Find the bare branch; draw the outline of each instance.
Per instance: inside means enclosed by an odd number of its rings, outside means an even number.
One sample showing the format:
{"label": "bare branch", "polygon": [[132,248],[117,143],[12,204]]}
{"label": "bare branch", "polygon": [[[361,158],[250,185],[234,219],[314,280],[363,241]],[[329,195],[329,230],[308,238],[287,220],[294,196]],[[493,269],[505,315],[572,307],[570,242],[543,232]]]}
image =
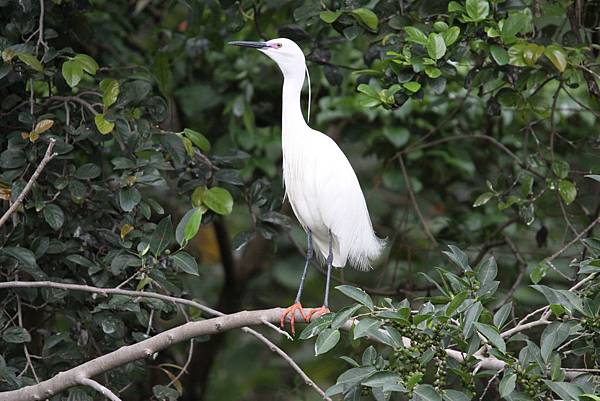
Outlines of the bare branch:
{"label": "bare branch", "polygon": [[[194,301],[165,295],[158,293],[135,291],[113,288],[101,288],[84,285],[64,283],[59,283],[47,281],[32,282],[22,281],[13,281],[0,283],[0,289],[15,288],[53,288],[88,292],[108,296],[109,294],[130,296],[137,298],[142,297],[153,298],[188,306],[196,308],[210,315],[217,316],[225,316],[223,313]],[[262,342],[272,351],[280,356],[300,375],[307,385],[311,387],[327,400],[331,400],[325,394],[323,390],[305,373],[295,361],[280,348],[260,333],[248,327],[242,327],[241,330],[246,333],[252,335]],[[275,329],[278,333],[282,332],[271,322],[279,322],[278,316],[275,320],[271,319],[261,319],[259,324],[261,323]],[[3,400],[2,395],[0,392],[0,400]]]}
{"label": "bare branch", "polygon": [[82,385],[89,386],[103,395],[107,398],[112,401],[123,401],[118,397],[112,392],[112,391],[101,384],[91,379],[83,377],[78,381]]}
{"label": "bare branch", "polygon": [[56,141],[53,137],[49,141],[48,147],[44,156],[42,160],[34,172],[21,193],[20,193],[15,201],[4,214],[0,219],[0,227],[2,227],[10,217],[22,203],[27,195],[31,190],[34,184],[41,173],[49,161],[58,154],[52,152],[54,146]]}

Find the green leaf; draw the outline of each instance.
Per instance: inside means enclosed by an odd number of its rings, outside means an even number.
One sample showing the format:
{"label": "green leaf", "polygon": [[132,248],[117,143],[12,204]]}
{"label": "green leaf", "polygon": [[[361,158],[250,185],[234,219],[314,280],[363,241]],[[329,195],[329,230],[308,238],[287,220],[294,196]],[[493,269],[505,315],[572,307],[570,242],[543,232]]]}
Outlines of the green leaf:
{"label": "green leaf", "polygon": [[443,251],[444,254],[455,264],[464,271],[468,271],[471,270],[468,262],[468,258],[466,254],[462,250],[457,247],[453,245],[448,245],[449,251]]}
{"label": "green leaf", "polygon": [[326,10],[328,11],[324,11],[319,14],[320,18],[325,22],[330,24],[336,21],[342,13],[343,12],[337,11],[332,11]]}
{"label": "green leaf", "polygon": [[43,72],[44,68],[40,61],[34,56],[30,54],[26,53],[16,53],[16,55],[20,61],[29,66],[35,70],[39,72]]}
{"label": "green leaf", "polygon": [[540,292],[545,296],[549,303],[554,304],[558,304],[568,309],[570,313],[574,312],[576,310],[582,313],[585,313],[583,307],[583,302],[576,293],[571,291],[565,290],[560,290],[556,289],[543,285],[532,285],[531,287]]}
{"label": "green leaf", "polygon": [[409,82],[402,84],[402,86],[412,93],[415,93],[419,91],[421,87],[421,84],[417,82],[411,81],[413,82]]}
{"label": "green leaf", "polygon": [[477,207],[481,206],[485,204],[493,197],[494,197],[494,194],[490,192],[486,192],[478,196],[473,204],[473,207]]}
{"label": "green leaf", "polygon": [[555,45],[549,45],[544,49],[544,54],[552,63],[556,69],[560,72],[564,72],[567,66],[567,57],[564,49],[559,46]]}
{"label": "green leaf", "polygon": [[200,226],[203,213],[203,208],[193,208],[188,210],[178,224],[176,228],[176,240],[181,246],[185,246],[189,240],[193,238],[197,233]]}
{"label": "green leaf", "polygon": [[7,246],[0,248],[0,252],[9,256],[17,260],[23,264],[30,267],[37,267],[36,258],[33,252],[27,248]]}
{"label": "green leaf", "polygon": [[561,179],[558,184],[558,191],[565,203],[567,205],[571,204],[576,198],[577,194],[577,190],[575,185],[572,181]]}
{"label": "green leaf", "polygon": [[528,20],[527,16],[523,13],[512,13],[504,22],[501,32],[501,38],[504,43],[513,43],[517,34],[525,29]]}
{"label": "green leaf", "polygon": [[569,336],[571,328],[570,324],[562,322],[553,322],[545,328],[541,336],[540,345],[542,359],[547,363],[553,350],[562,344]]}
{"label": "green leaf", "polygon": [[565,382],[554,382],[547,380],[542,380],[553,392],[557,394],[562,401],[579,401],[579,397],[585,392],[576,384]]}
{"label": "green leaf", "polygon": [[368,366],[364,367],[359,367],[350,369],[340,375],[337,380],[337,384],[349,384],[347,385],[357,384],[361,382],[372,375],[376,372],[376,368],[372,366]]}
{"label": "green leaf", "polygon": [[471,401],[472,397],[464,393],[465,392],[449,389],[445,389],[443,395],[443,399],[446,401]]}
{"label": "green leaf", "polygon": [[180,251],[168,257],[173,262],[174,266],[182,270],[183,272],[197,276],[199,276],[197,263],[194,257],[193,257],[188,253],[184,251]]}
{"label": "green leaf", "polygon": [[4,342],[17,344],[29,342],[31,341],[31,337],[29,333],[25,328],[19,327],[10,327],[4,331],[2,335],[2,338]]}
{"label": "green leaf", "polygon": [[441,394],[436,391],[434,387],[428,384],[418,384],[414,389],[415,397],[417,401],[442,401]]}
{"label": "green leaf", "polygon": [[362,318],[359,322],[354,329],[354,339],[356,339],[367,336],[371,335],[375,331],[379,329],[383,322],[377,319],[369,318]]}
{"label": "green leaf", "polygon": [[44,207],[43,212],[44,219],[53,230],[59,230],[63,226],[64,220],[64,214],[62,210],[58,205],[53,204],[49,204]]}
{"label": "green leaf", "polygon": [[186,137],[197,147],[205,153],[209,152],[211,148],[211,144],[205,136],[198,132],[188,128],[185,128],[182,133]]}
{"label": "green leaf", "polygon": [[204,192],[203,196],[202,201],[204,205],[216,213],[222,215],[226,215],[230,214],[233,208],[233,199],[230,193],[226,189],[219,187],[213,187]]}
{"label": "green leaf", "polygon": [[103,94],[103,104],[105,109],[109,108],[113,104],[115,103],[117,99],[120,92],[120,88],[118,80],[113,79],[104,79],[100,82],[99,87]]}
{"label": "green leaf", "polygon": [[171,220],[171,216],[166,216],[160,221],[155,230],[149,242],[150,251],[156,256],[160,255],[173,241],[173,228]]}
{"label": "green leaf", "polygon": [[458,2],[456,1],[450,1],[448,5],[448,12],[452,13],[457,12],[461,12],[462,14],[465,10],[463,6]]}
{"label": "green leaf", "polygon": [[68,60],[63,63],[62,68],[62,74],[65,80],[70,87],[75,87],[80,82],[83,75],[83,69],[81,64],[76,61],[72,60]]}
{"label": "green leaf", "polygon": [[477,322],[474,322],[477,329],[490,343],[492,345],[498,349],[502,352],[506,352],[506,345],[504,341],[498,332],[496,328],[490,325],[485,324]]}
{"label": "green leaf", "polygon": [[130,212],[138,205],[141,200],[141,195],[139,191],[134,187],[129,188],[121,189],[119,193],[119,204],[122,210],[126,212]]}
{"label": "green leaf", "polygon": [[442,32],[441,34],[444,40],[446,47],[448,47],[455,43],[458,38],[460,34],[460,28],[457,26],[453,26],[448,29]]}
{"label": "green leaf", "polygon": [[335,316],[333,313],[330,313],[325,315],[321,316],[316,319],[311,319],[311,322],[305,328],[302,332],[299,337],[302,341],[313,337],[318,334],[323,330],[330,326]]}
{"label": "green leaf", "polygon": [[440,77],[442,74],[441,70],[439,68],[435,67],[428,66],[426,67],[425,68],[425,72],[429,78],[435,79],[436,78]]}
{"label": "green leaf", "polygon": [[95,124],[98,130],[101,134],[105,135],[109,133],[114,129],[115,123],[110,121],[106,120],[105,116],[102,112],[102,114],[97,114],[94,118]]}
{"label": "green leaf", "polygon": [[425,46],[428,42],[428,38],[421,30],[417,28],[412,26],[409,26],[404,28],[405,31],[408,36],[406,39],[409,41]]}
{"label": "green leaf", "polygon": [[447,317],[451,317],[454,313],[462,304],[468,297],[470,292],[465,290],[459,293],[454,296],[453,297],[451,301],[446,308],[445,314]]}
{"label": "green leaf", "polygon": [[557,177],[563,179],[567,177],[570,171],[570,167],[568,162],[557,160],[553,162],[551,166],[552,170]]}
{"label": "green leaf", "polygon": [[479,318],[483,309],[483,306],[479,300],[472,305],[468,308],[465,314],[463,328],[463,335],[468,338],[471,334],[473,325]]}
{"label": "green leaf", "polygon": [[82,180],[87,179],[93,179],[98,177],[101,173],[101,168],[97,165],[93,163],[86,163],[78,168],[74,174],[74,176]]}
{"label": "green leaf", "polygon": [[446,52],[446,46],[443,38],[441,34],[435,33],[430,33],[426,44],[426,48],[429,56],[434,60],[438,60],[442,58]]}
{"label": "green leaf", "polygon": [[490,46],[490,52],[494,60],[498,65],[502,66],[508,64],[509,60],[508,52],[502,47],[501,47],[497,45],[494,45]]}
{"label": "green leaf", "polygon": [[466,0],[466,10],[467,14],[471,21],[476,22],[483,21],[489,14],[489,5],[488,1],[484,0]]}
{"label": "green leaf", "polygon": [[323,354],[334,348],[340,339],[340,334],[339,330],[328,328],[330,329],[325,329],[319,334],[315,343],[315,356]]}
{"label": "green leaf", "polygon": [[363,290],[359,288],[353,286],[347,285],[342,285],[334,287],[348,297],[356,301],[372,310],[374,309],[374,304],[370,296]]}
{"label": "green leaf", "polygon": [[517,375],[513,372],[507,373],[506,371],[501,381],[500,380],[499,388],[500,398],[504,398],[511,394],[515,390],[516,384]]}
{"label": "green leaf", "polygon": [[494,315],[493,320],[494,325],[497,327],[501,328],[504,324],[509,316],[512,310],[512,302],[509,302],[501,307]]}
{"label": "green leaf", "polygon": [[354,315],[356,311],[362,307],[359,303],[351,306],[344,308],[339,311],[335,313],[335,317],[331,324],[331,329],[338,329],[343,325]]}
{"label": "green leaf", "polygon": [[534,284],[538,284],[545,276],[549,268],[549,267],[543,260],[542,262],[537,264],[532,270],[530,274],[530,278],[531,280]]}
{"label": "green leaf", "polygon": [[362,93],[370,97],[376,98],[378,99],[379,98],[379,94],[373,88],[366,84],[361,84],[357,86],[357,91]]}
{"label": "green leaf", "polygon": [[366,8],[360,8],[350,11],[354,17],[368,28],[373,31],[377,30],[378,24],[378,17],[373,11]]}
{"label": "green leaf", "polygon": [[496,278],[498,269],[497,268],[497,264],[493,256],[489,256],[483,261],[480,264],[477,268],[477,277],[482,287]]}
{"label": "green leaf", "polygon": [[95,75],[99,67],[99,66],[95,60],[91,57],[85,54],[83,54],[79,53],[74,56],[72,60],[77,61],[75,62],[79,63],[83,70],[92,75]]}

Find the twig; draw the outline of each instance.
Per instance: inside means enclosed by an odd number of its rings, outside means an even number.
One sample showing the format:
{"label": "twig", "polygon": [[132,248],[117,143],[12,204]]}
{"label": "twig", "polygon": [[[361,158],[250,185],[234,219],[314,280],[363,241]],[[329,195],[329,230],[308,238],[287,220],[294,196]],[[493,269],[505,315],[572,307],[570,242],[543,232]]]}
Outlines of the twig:
{"label": "twig", "polygon": [[[27,345],[23,344],[24,353],[26,360],[26,364],[24,369],[19,376],[25,373],[28,367],[30,367],[35,380],[38,384],[40,382],[39,378],[37,374],[34,366],[31,360],[31,357]],[[17,309],[18,323],[20,327],[23,327],[22,310],[20,298],[18,296],[16,297]]]}
{"label": "twig", "polygon": [[502,370],[499,370],[490,378],[479,399],[479,401],[483,401],[484,398],[495,379],[497,379],[499,376],[504,370],[505,369],[500,369]]}
{"label": "twig", "polygon": [[81,385],[84,385],[92,388],[100,393],[110,400],[113,401],[123,401],[119,397],[115,395],[112,391],[101,384],[91,379],[85,377],[81,377],[78,381]]}
{"label": "twig", "polygon": [[44,40],[44,17],[45,11],[44,0],[39,0],[40,6],[40,12],[38,30],[38,38],[36,46],[36,56],[38,53],[40,44],[44,49],[44,57],[47,50],[48,50],[48,46],[46,42]]}
{"label": "twig", "polygon": [[434,245],[437,245],[437,241],[429,229],[419,207],[413,191],[411,183],[404,163],[402,155],[398,155],[398,159],[402,172],[406,186],[408,190],[411,201],[425,232],[427,236]]}
{"label": "twig", "polygon": [[89,110],[94,116],[100,113],[94,109],[93,105],[78,96],[53,96],[48,99],[50,100],[67,101],[72,101],[80,104]]}
{"label": "twig", "polygon": [[476,134],[472,135],[457,135],[451,136],[408,148],[398,153],[397,156],[408,153],[413,151],[435,146],[444,143],[457,140],[470,139],[482,139],[490,142],[506,153],[508,155],[515,160],[516,163],[522,168],[541,178],[545,178],[544,176],[528,167],[517,155],[496,139],[487,135]]}
{"label": "twig", "polygon": [[25,198],[32,188],[35,182],[49,161],[57,155],[56,153],[52,153],[52,151],[56,141],[54,138],[50,138],[47,150],[42,160],[34,172],[21,193],[20,193],[15,201],[4,214],[0,219],[0,228],[4,225],[9,218],[23,202]]}
{"label": "twig", "polygon": [[597,218],[591,223],[568,243],[549,257],[543,260],[548,263],[552,261],[562,254],[563,252],[577,242],[589,231],[594,228],[594,226],[600,222],[600,218]]}
{"label": "twig", "polygon": [[295,361],[280,348],[269,340],[262,334],[250,328],[246,327],[241,330],[248,333],[254,335],[258,339],[268,346],[271,351],[277,354],[287,362],[303,379],[305,383],[311,387],[321,395],[324,399],[328,401],[332,401],[331,398],[327,397],[324,391],[311,380],[309,376],[305,374],[303,370],[299,367]]}
{"label": "twig", "polygon": [[517,277],[515,281],[509,290],[506,294],[494,309],[501,307],[509,301],[516,290],[520,284],[524,276],[525,272],[527,268],[527,264],[516,246],[512,240],[506,235],[504,235],[504,239],[515,256],[519,270]]}

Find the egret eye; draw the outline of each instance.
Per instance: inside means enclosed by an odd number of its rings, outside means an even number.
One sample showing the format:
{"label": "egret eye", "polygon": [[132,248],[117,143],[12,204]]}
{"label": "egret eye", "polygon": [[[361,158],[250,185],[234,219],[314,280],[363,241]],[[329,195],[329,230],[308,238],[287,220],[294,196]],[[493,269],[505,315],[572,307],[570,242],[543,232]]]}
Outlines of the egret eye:
{"label": "egret eye", "polygon": [[277,48],[281,48],[282,46],[282,44],[280,43],[275,43],[275,47]]}

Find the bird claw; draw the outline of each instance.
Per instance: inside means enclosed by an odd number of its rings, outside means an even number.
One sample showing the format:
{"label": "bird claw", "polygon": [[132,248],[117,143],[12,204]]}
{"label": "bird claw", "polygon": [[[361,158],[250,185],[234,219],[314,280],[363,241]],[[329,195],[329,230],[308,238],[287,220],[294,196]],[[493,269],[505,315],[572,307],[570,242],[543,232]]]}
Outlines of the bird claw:
{"label": "bird claw", "polygon": [[320,317],[331,312],[329,308],[328,307],[323,305],[324,306],[322,306],[318,308],[314,308],[309,312],[307,321],[309,321],[311,320],[313,315],[317,314],[318,316],[316,317]]}
{"label": "bird claw", "polygon": [[295,325],[294,327],[296,316],[297,310],[307,323],[309,320],[306,315],[302,306],[298,301],[292,305],[284,310],[280,318],[280,327],[283,329],[285,326],[285,321],[287,316],[290,315],[290,323],[291,331],[292,335],[295,335]]}

